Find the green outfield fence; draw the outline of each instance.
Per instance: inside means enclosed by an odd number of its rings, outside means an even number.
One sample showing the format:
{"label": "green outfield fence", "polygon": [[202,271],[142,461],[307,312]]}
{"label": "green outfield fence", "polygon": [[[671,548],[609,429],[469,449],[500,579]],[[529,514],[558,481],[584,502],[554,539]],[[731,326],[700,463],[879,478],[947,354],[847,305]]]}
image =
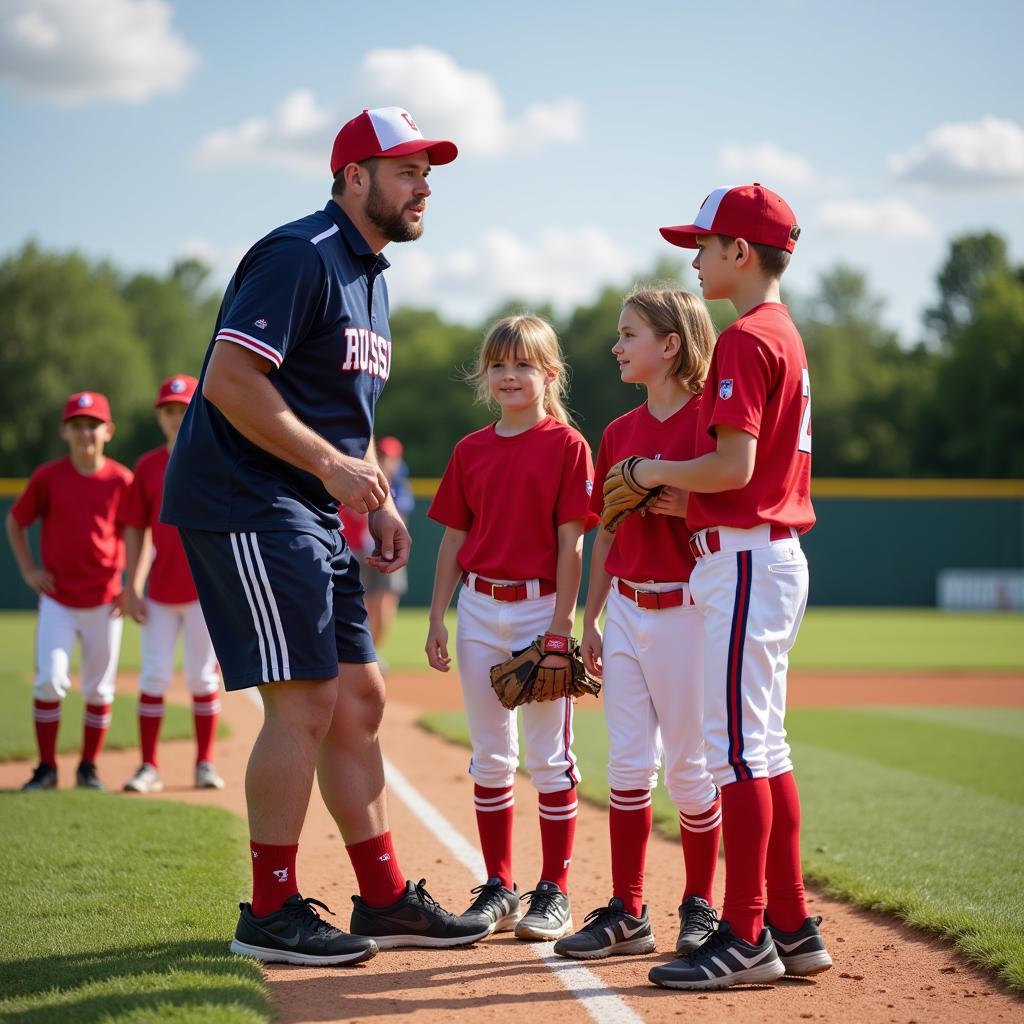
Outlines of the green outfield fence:
{"label": "green outfield fence", "polygon": [[[803,541],[811,566],[811,604],[823,606],[935,606],[937,574],[946,569],[1024,569],[1024,480],[819,479],[813,482],[812,491],[818,522]],[[419,478],[412,481],[416,504],[410,527],[415,542],[409,576],[410,588],[404,604],[415,606],[429,606],[435,554],[443,530],[425,515],[438,480]],[[0,550],[0,609],[34,608],[36,598],[22,583],[7,544]],[[26,482],[17,479],[0,479],[0,510],[5,514]]]}

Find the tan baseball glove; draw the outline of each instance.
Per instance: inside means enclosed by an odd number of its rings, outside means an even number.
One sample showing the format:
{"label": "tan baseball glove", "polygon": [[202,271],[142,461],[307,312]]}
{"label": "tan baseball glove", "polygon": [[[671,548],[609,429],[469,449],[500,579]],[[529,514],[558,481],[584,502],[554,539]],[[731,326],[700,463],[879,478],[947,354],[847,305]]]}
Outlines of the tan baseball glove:
{"label": "tan baseball glove", "polygon": [[[602,683],[588,675],[582,660],[579,647],[574,638],[549,633],[536,638],[527,648],[514,653],[510,659],[491,668],[490,673],[492,687],[503,706],[512,709],[529,702],[553,701],[563,697],[575,697],[587,694],[598,695]],[[562,664],[542,664],[549,655],[561,655],[566,661]]]}
{"label": "tan baseball glove", "polygon": [[636,456],[631,456],[611,466],[604,480],[602,523],[603,528],[612,533],[626,517],[638,511],[642,513],[657,497],[663,487],[646,488],[636,482],[633,474],[636,466],[642,459]]}

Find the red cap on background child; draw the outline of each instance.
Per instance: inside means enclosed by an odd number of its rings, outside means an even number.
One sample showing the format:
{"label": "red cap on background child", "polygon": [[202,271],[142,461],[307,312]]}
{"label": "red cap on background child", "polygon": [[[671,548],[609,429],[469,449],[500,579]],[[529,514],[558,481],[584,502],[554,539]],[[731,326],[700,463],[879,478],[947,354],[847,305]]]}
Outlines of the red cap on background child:
{"label": "red cap on background child", "polygon": [[112,422],[108,399],[101,393],[87,391],[72,394],[67,400],[64,409],[62,423],[79,416],[92,418],[104,423]]}
{"label": "red cap on background child", "polygon": [[758,183],[750,185],[718,188],[707,196],[692,224],[659,228],[661,235],[672,244],[687,248],[697,248],[696,237],[704,235],[722,235],[793,252],[800,231],[794,212],[782,197]]}
{"label": "red cap on background child", "polygon": [[187,375],[176,375],[165,380],[160,386],[154,407],[158,407],[170,403],[180,403],[188,406],[198,386],[198,380],[194,377]]}
{"label": "red cap on background child", "polygon": [[380,439],[376,442],[376,449],[378,454],[391,457],[401,458],[404,450],[401,442],[397,437],[391,436],[387,436]]}

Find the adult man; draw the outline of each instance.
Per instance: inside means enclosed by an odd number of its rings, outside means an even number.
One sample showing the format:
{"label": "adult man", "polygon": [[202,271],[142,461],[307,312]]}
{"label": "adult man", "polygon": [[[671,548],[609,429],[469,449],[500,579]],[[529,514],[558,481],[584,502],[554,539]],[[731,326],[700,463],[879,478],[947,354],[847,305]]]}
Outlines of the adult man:
{"label": "adult man", "polygon": [[[458,149],[450,142],[424,139],[407,111],[390,107],[364,111],[341,128],[332,150],[333,191],[326,209],[272,231],[245,254],[227,290],[201,376],[201,394],[188,408],[168,470],[162,518],[180,528],[228,691],[260,685],[266,718],[249,760],[246,782],[253,874],[253,904],[243,904],[232,951],[264,960],[311,964],[355,963],[367,959],[380,947],[465,945],[487,933],[449,914],[400,873],[388,828],[382,762],[377,736],[385,693],[369,632],[355,560],[338,530],[337,503],[369,513],[376,546],[370,564],[391,573],[407,563],[411,542],[376,460],[372,438],[374,407],[392,368],[383,249],[389,242],[414,240],[422,233],[430,166],[454,161]],[[315,770],[326,805],[342,831],[359,886],[350,936],[330,927],[298,893],[294,860]]]}

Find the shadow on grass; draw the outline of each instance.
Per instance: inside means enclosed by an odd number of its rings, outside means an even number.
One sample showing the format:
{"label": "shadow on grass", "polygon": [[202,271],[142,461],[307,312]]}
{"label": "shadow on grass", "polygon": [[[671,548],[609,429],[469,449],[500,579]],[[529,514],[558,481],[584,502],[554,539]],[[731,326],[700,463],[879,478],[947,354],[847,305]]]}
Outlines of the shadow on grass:
{"label": "shadow on grass", "polygon": [[41,1024],[59,1020],[73,1024],[115,1020],[122,1015],[131,1015],[134,1020],[147,1011],[146,1019],[160,1019],[170,1008],[195,1011],[195,1015],[182,1015],[182,1019],[271,1021],[275,1016],[268,1003],[259,965],[228,954],[226,939],[213,941],[193,941],[137,947],[113,947],[100,950],[0,962],[0,1019],[6,1024]]}

